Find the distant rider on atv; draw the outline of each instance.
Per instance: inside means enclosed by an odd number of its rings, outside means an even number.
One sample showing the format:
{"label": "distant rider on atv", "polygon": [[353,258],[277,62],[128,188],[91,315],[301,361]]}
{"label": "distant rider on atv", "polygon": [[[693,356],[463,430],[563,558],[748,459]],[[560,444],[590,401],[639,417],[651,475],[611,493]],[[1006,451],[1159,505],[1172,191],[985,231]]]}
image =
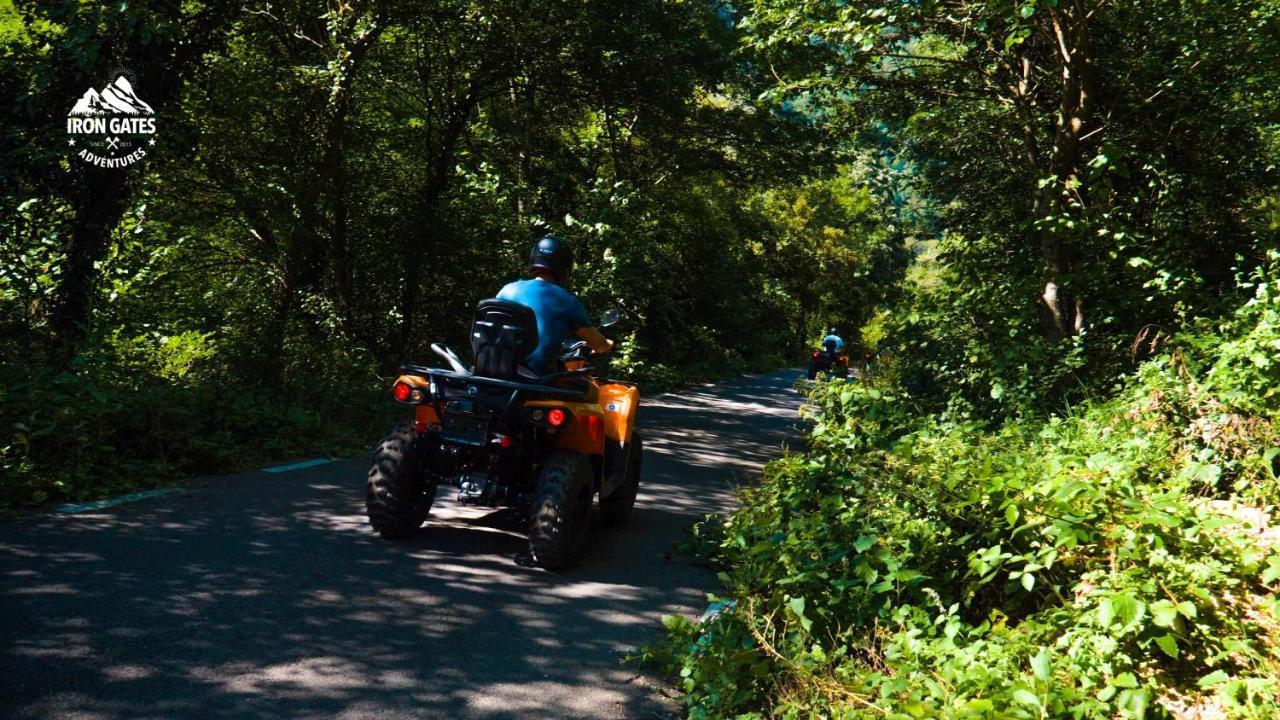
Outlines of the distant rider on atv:
{"label": "distant rider on atv", "polygon": [[848,357],[839,353],[845,348],[845,343],[838,333],[838,329],[833,327],[822,340],[821,349],[812,353],[806,377],[810,380],[814,380],[819,373],[829,373],[841,378],[847,377],[848,371]]}
{"label": "distant rider on atv", "polygon": [[593,325],[582,302],[566,288],[573,265],[572,250],[560,238],[548,235],[537,241],[529,255],[529,266],[534,278],[509,282],[497,295],[498,299],[519,303],[532,309],[536,317],[538,332],[538,347],[525,360],[523,364],[539,375],[555,372],[563,342],[575,336],[585,341],[595,353],[608,352],[613,346],[613,342],[604,337]]}
{"label": "distant rider on atv", "polygon": [[843,340],[838,334],[838,328],[832,327],[822,341],[822,345],[828,352],[833,354],[842,351],[845,345]]}

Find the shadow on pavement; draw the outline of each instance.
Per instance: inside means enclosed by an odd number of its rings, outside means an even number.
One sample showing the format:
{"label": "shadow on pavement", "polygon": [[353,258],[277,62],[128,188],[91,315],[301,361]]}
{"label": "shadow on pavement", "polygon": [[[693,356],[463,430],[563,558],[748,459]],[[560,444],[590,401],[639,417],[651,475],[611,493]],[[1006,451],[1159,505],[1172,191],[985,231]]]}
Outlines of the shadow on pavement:
{"label": "shadow on pavement", "polygon": [[442,488],[430,521],[412,541],[391,545],[371,534],[363,515],[364,460],[352,460],[281,475],[254,473],[197,482],[188,493],[81,516],[41,515],[0,527],[0,716],[17,718],[328,717],[669,718],[676,707],[652,680],[618,664],[621,657],[653,633],[662,614],[699,612],[715,580],[699,569],[661,559],[686,525],[703,514],[732,507],[734,486],[778,453],[794,420],[798,398],[786,389],[797,373],[789,371],[656,399],[642,408],[647,447],[642,490],[632,523],[622,529],[594,527],[583,562],[558,576],[525,565],[523,523],[509,511],[455,506],[449,488]]}

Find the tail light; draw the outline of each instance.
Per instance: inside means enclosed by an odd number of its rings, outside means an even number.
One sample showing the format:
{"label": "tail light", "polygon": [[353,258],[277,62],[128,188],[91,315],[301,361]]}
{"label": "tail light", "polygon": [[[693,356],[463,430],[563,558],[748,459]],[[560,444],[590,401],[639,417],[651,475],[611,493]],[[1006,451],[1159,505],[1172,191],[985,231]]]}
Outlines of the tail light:
{"label": "tail light", "polygon": [[408,383],[402,382],[397,382],[393,387],[393,394],[396,400],[403,402],[409,402],[413,391],[413,389]]}
{"label": "tail light", "polygon": [[560,427],[564,425],[568,419],[568,416],[565,410],[560,408],[553,408],[547,412],[547,421],[551,427]]}
{"label": "tail light", "polygon": [[816,359],[820,359],[821,355],[821,353],[817,351],[816,351],[812,353],[812,358],[816,360]]}

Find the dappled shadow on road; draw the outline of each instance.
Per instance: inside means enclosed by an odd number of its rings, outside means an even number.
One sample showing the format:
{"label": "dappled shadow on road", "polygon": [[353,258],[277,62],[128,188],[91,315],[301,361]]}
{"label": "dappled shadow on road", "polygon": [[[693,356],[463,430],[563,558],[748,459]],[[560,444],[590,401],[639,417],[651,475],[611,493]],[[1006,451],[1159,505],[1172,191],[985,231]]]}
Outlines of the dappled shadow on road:
{"label": "dappled shadow on road", "polygon": [[442,489],[431,521],[408,543],[384,543],[368,530],[362,511],[363,462],[351,461],[279,476],[253,474],[199,483],[191,492],[86,516],[40,516],[0,530],[0,716],[37,717],[147,718],[152,717],[665,717],[673,706],[618,659],[651,635],[661,614],[696,612],[709,581],[702,571],[660,560],[688,521],[731,504],[733,487],[760,461],[776,455],[795,411],[771,413],[780,399],[757,379],[735,397],[733,388],[661,398],[643,411],[648,444],[643,490],[632,523],[621,529],[594,527],[584,561],[566,574],[550,574],[519,562],[526,546],[522,519],[508,511],[455,506],[449,489]]}

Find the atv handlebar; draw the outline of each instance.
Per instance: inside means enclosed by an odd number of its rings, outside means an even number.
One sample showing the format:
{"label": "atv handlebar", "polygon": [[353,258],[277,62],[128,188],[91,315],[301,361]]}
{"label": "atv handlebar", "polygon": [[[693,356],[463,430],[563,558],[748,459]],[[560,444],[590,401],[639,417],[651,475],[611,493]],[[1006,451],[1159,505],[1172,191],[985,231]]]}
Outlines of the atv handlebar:
{"label": "atv handlebar", "polygon": [[610,345],[608,349],[600,352],[592,350],[583,353],[584,349],[589,349],[589,343],[585,340],[565,340],[561,346],[562,354],[559,360],[564,361],[576,359],[584,359],[589,356],[594,355],[602,355],[613,351],[617,345],[617,341],[609,340]]}

